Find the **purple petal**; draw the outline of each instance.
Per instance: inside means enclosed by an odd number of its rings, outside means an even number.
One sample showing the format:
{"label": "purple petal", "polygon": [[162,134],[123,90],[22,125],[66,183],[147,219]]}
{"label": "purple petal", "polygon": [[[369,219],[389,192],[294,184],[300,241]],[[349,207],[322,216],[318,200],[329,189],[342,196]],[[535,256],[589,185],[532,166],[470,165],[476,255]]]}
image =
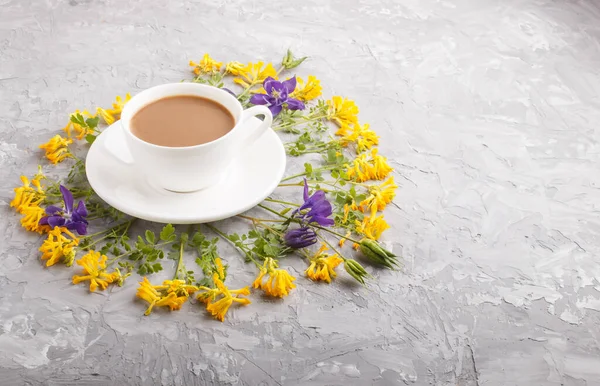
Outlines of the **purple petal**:
{"label": "purple petal", "polygon": [[53,205],[51,205],[47,207],[45,211],[46,213],[47,214],[51,216],[63,211],[63,209]]}
{"label": "purple petal", "polygon": [[67,229],[71,230],[75,230],[79,235],[85,235],[87,232],[87,224],[83,222],[72,222],[68,224],[67,225]]}
{"label": "purple petal", "polygon": [[[280,82],[271,77],[267,77],[263,83],[263,87],[268,94],[271,95],[273,90],[274,89],[275,89],[280,92],[281,86]],[[278,86],[276,85],[279,84]]]}
{"label": "purple petal", "polygon": [[297,81],[295,75],[294,77],[282,82],[283,87],[285,88],[288,94],[292,93],[295,90]]}
{"label": "purple petal", "polygon": [[304,185],[303,198],[305,202],[309,199],[309,188],[307,183],[307,179],[305,177],[304,180]]}
{"label": "purple petal", "polygon": [[66,213],[71,213],[73,209],[73,205],[74,201],[73,196],[69,189],[68,189],[62,185],[60,185],[60,190],[62,194],[65,205],[65,209]]}
{"label": "purple petal", "polygon": [[334,220],[326,217],[316,216],[314,216],[311,222],[315,222],[324,227],[331,226],[335,224]]}
{"label": "purple petal", "polygon": [[39,220],[38,225],[48,225],[48,216],[45,216],[43,217]]}
{"label": "purple petal", "polygon": [[53,228],[56,227],[60,227],[65,225],[66,221],[63,217],[57,216],[49,216],[47,220],[48,225]]}
{"label": "purple petal", "polygon": [[273,116],[277,116],[282,110],[282,105],[278,104],[280,105],[272,105],[268,107],[271,112]]}
{"label": "purple petal", "polygon": [[83,200],[80,200],[78,203],[75,213],[82,217],[86,217],[88,214],[87,209]]}
{"label": "purple petal", "polygon": [[306,227],[290,230],[284,235],[285,244],[294,249],[303,248],[315,244],[317,240],[317,236],[314,230],[310,228]]}
{"label": "purple petal", "polygon": [[288,98],[286,102],[287,104],[288,109],[293,110],[304,110],[305,108],[305,104],[302,102],[296,99],[292,98]]}
{"label": "purple petal", "polygon": [[331,205],[327,202],[324,203],[319,205],[312,208],[311,209],[305,216],[310,218],[317,217],[329,217],[332,213]]}
{"label": "purple petal", "polygon": [[313,205],[321,201],[326,200],[325,196],[325,192],[321,190],[318,190],[311,196],[305,201],[308,203],[312,203]]}
{"label": "purple petal", "polygon": [[270,103],[270,99],[272,99],[269,95],[263,94],[254,94],[250,99],[250,103],[257,105],[265,105]]}
{"label": "purple petal", "polygon": [[86,219],[77,213],[73,213],[72,217],[70,221],[71,222],[82,222],[87,224],[88,222]]}

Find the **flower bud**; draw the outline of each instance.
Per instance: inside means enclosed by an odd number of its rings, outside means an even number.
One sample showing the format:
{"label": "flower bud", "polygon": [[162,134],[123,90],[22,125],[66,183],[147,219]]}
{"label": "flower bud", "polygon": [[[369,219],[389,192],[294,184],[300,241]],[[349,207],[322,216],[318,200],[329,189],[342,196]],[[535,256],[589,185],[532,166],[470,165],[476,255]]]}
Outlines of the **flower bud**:
{"label": "flower bud", "polygon": [[284,241],[286,245],[294,249],[304,248],[313,244],[317,243],[317,235],[313,229],[305,226],[297,229],[288,230],[284,236]]}
{"label": "flower bud", "polygon": [[307,59],[307,57],[297,58],[299,59],[294,59],[292,52],[288,49],[287,53],[285,55],[282,60],[282,66],[286,69],[292,69],[300,65],[303,61]]}
{"label": "flower bud", "polygon": [[74,259],[76,254],[75,250],[72,250],[63,256],[63,262],[67,267],[71,267],[74,261]]}
{"label": "flower bud", "polygon": [[368,239],[366,238],[360,241],[359,247],[360,251],[372,261],[375,263],[385,266],[390,269],[394,269],[394,266],[399,266],[399,263],[395,255],[391,252],[382,247],[379,243],[374,240]]}
{"label": "flower bud", "polygon": [[362,266],[356,261],[352,259],[346,259],[344,262],[344,267],[347,273],[360,283],[364,285],[365,283],[365,278],[368,277],[368,274]]}

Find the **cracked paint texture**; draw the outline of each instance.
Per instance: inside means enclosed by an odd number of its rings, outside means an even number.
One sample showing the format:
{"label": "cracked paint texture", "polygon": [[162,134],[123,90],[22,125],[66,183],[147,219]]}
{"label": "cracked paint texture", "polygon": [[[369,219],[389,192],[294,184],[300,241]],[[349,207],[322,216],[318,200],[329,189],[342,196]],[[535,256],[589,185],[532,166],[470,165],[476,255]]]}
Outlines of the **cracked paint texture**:
{"label": "cracked paint texture", "polygon": [[[600,144],[600,4],[592,0],[553,1],[547,0],[375,0],[272,2],[230,0],[182,1],[0,0],[0,322],[0,385],[192,385],[600,385]],[[297,72],[321,78],[326,96],[341,95],[354,99],[361,110],[360,117],[381,135],[381,153],[389,157],[399,184],[396,205],[384,214],[392,226],[383,239],[404,258],[405,267],[399,272],[368,269],[377,278],[366,289],[352,284],[342,273],[333,285],[316,285],[301,277],[291,296],[280,302],[253,296],[253,305],[231,311],[224,324],[208,318],[202,308],[189,305],[179,312],[143,315],[144,306],[133,299],[136,279],[105,293],[87,294],[83,287],[69,285],[70,269],[44,269],[38,258],[39,236],[24,233],[8,204],[21,172],[33,174],[40,155],[37,146],[66,124],[67,114],[76,109],[110,104],[114,96],[189,77],[187,63],[207,52],[221,61],[278,60],[288,47],[311,58]],[[229,262],[232,286],[250,284],[255,272],[224,244],[223,257]],[[294,258],[283,264],[300,277],[306,263]],[[244,230],[244,223],[230,219],[219,224],[228,231]],[[291,160],[287,173],[302,169],[302,160]],[[275,194],[283,199],[295,199],[293,190]]]}

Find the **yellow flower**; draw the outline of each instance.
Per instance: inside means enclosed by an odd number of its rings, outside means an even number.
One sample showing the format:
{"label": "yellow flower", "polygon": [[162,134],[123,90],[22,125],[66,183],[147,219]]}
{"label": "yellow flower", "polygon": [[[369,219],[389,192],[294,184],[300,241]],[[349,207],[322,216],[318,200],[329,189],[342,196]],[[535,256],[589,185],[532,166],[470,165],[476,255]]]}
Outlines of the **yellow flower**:
{"label": "yellow flower", "polygon": [[323,281],[330,283],[332,279],[336,277],[336,273],[334,270],[343,260],[336,254],[328,256],[323,253],[327,250],[327,246],[324,243],[311,259],[311,262],[305,273],[312,281]]}
{"label": "yellow flower", "polygon": [[97,110],[97,114],[101,116],[106,123],[106,124],[110,125],[114,123],[116,119],[120,118],[120,115],[126,103],[131,99],[131,96],[128,92],[123,99],[121,96],[116,96],[115,103],[112,104],[113,108],[111,109],[105,109],[98,107]]}
{"label": "yellow flower", "polygon": [[355,220],[356,230],[357,233],[362,234],[368,238],[374,240],[378,240],[383,232],[390,227],[382,216],[365,216],[362,222],[358,220]]}
{"label": "yellow flower", "polygon": [[340,125],[338,129],[335,133],[335,135],[343,137],[346,137],[350,135],[352,130],[352,129],[348,124],[344,123],[345,124]]}
{"label": "yellow flower", "polygon": [[375,132],[369,128],[368,124],[361,125],[359,124],[354,124],[351,128],[347,125],[343,124],[335,134],[342,137],[340,140],[342,146],[346,146],[351,143],[355,143],[358,153],[371,148],[379,143],[379,138]]}
{"label": "yellow flower", "polygon": [[196,296],[197,300],[208,305],[210,303],[221,293],[219,289],[215,288],[211,288],[203,286],[199,287],[202,292]]}
{"label": "yellow flower", "polygon": [[70,131],[75,131],[77,140],[82,140],[87,134],[91,134],[92,132],[87,126],[83,126],[77,123],[73,122],[72,118],[79,114],[84,118],[94,118],[97,116],[91,114],[86,110],[81,111],[77,110],[70,115],[68,124],[62,129],[67,133],[68,138],[71,139],[72,137],[72,132]]}
{"label": "yellow flower", "polygon": [[244,67],[245,66],[241,63],[237,61],[231,61],[226,64],[225,73],[228,73],[233,75],[236,76],[240,75],[241,71]]}
{"label": "yellow flower", "polygon": [[371,212],[371,217],[374,217],[377,211],[382,211],[385,209],[386,205],[392,202],[395,196],[395,191],[397,187],[392,176],[385,181],[385,182],[378,186],[373,185],[368,187],[369,196],[364,200],[360,202],[360,209],[364,212],[368,208]]}
{"label": "yellow flower", "polygon": [[203,73],[208,74],[220,71],[221,67],[223,63],[222,62],[218,62],[212,58],[207,52],[200,61],[196,63],[190,60],[189,65],[194,67],[193,71],[195,75],[199,75]]}
{"label": "yellow flower", "polygon": [[23,213],[24,209],[31,206],[38,206],[45,199],[45,193],[39,181],[45,176],[38,174],[31,181],[25,176],[21,176],[21,180],[23,185],[14,189],[15,195],[14,199],[10,203],[10,207],[14,207],[18,213]]}
{"label": "yellow flower", "polygon": [[[231,306],[234,302],[246,305],[251,303],[250,299],[239,297],[249,295],[250,291],[248,287],[235,290],[231,290],[225,286],[223,282],[219,278],[218,274],[216,272],[213,276],[213,281],[216,287],[216,293],[209,301],[205,301],[205,298],[198,297],[199,300],[204,302],[207,304],[206,309],[211,315],[222,322],[223,322],[226,314]],[[217,296],[222,296],[219,300],[214,301]]]}
{"label": "yellow flower", "polygon": [[105,290],[110,283],[118,282],[121,278],[120,271],[116,270],[112,273],[105,273],[107,256],[92,250],[76,261],[77,264],[83,267],[83,275],[73,275],[72,280],[73,284],[77,284],[83,281],[90,280],[90,285],[89,289],[93,293],[96,289]]}
{"label": "yellow flower", "polygon": [[266,262],[265,260],[265,263],[262,268],[259,269],[259,273],[252,285],[254,289],[255,288],[260,288],[262,285],[262,281],[263,277],[267,274],[267,269],[265,268]]}
{"label": "yellow flower", "polygon": [[[345,238],[341,238],[338,243],[340,247],[343,247],[347,239]],[[344,235],[347,237],[349,237],[351,235],[351,231],[346,231],[348,232]]]}
{"label": "yellow flower", "polygon": [[340,96],[335,96],[331,99],[326,102],[328,106],[327,119],[331,120],[335,122],[340,126],[355,124],[358,124],[358,115],[359,111],[354,101],[344,98]]}
{"label": "yellow flower", "polygon": [[369,158],[367,153],[360,154],[358,157],[353,160],[353,164],[348,166],[347,173],[349,178],[359,182],[363,182],[369,180],[382,180],[386,178],[393,169],[389,165],[385,157],[378,155],[378,148],[371,149],[370,158]]}
{"label": "yellow flower", "polygon": [[[79,239],[75,235],[65,228],[56,227],[48,233],[47,238],[39,249],[42,253],[41,260],[47,260],[46,266],[51,266],[62,260],[67,266],[71,265],[75,256],[75,247],[79,244]],[[65,234],[72,238],[70,239],[64,236]]]}
{"label": "yellow flower", "polygon": [[225,278],[225,274],[224,267],[220,258],[217,257],[215,260],[216,272],[218,275],[218,277],[222,282]]}
{"label": "yellow flower", "polygon": [[314,75],[309,75],[306,84],[303,79],[297,76],[296,77],[297,81],[297,85],[294,91],[290,96],[305,102],[315,99],[322,95],[322,88],[318,79]]}
{"label": "yellow flower", "polygon": [[[178,296],[177,290],[183,289],[176,282],[174,287],[172,287],[172,283],[168,283],[171,281],[165,281],[162,286],[153,286],[145,276],[137,291],[136,296],[148,302],[150,305],[145,312],[145,315],[149,315],[154,307],[168,306],[171,311],[180,309],[183,304],[188,298],[187,292]],[[174,289],[174,292],[169,292],[169,289]]]}
{"label": "yellow flower", "polygon": [[[278,266],[277,262],[271,258],[267,258],[264,263],[262,268],[260,270],[259,275],[253,283],[253,288],[260,288],[268,295],[276,297],[283,297],[288,295],[290,290],[296,287],[293,283],[296,279],[283,269],[276,269]],[[268,274],[268,278],[266,282],[261,281]]]}
{"label": "yellow flower", "polygon": [[29,231],[36,232],[41,234],[50,230],[50,227],[47,225],[39,225],[39,221],[46,215],[45,211],[42,207],[41,209],[37,204],[32,206],[22,206],[20,211],[23,215],[20,221],[22,227]]}
{"label": "yellow flower", "polygon": [[154,288],[160,291],[166,291],[166,293],[174,293],[179,296],[183,296],[187,297],[192,294],[198,291],[198,287],[191,285],[186,284],[185,280],[174,279],[172,280],[165,280],[162,285],[154,286]]}
{"label": "yellow flower", "polygon": [[262,61],[255,63],[249,63],[244,67],[238,70],[238,74],[241,78],[235,78],[234,83],[238,84],[245,88],[247,88],[261,83],[269,76],[277,79],[277,73],[272,64],[268,62],[265,66]]}
{"label": "yellow flower", "polygon": [[56,135],[47,142],[47,143],[40,145],[39,148],[44,149],[46,158],[52,163],[56,164],[63,161],[66,158],[72,156],[67,147],[72,143],[71,139],[64,138],[60,135]]}

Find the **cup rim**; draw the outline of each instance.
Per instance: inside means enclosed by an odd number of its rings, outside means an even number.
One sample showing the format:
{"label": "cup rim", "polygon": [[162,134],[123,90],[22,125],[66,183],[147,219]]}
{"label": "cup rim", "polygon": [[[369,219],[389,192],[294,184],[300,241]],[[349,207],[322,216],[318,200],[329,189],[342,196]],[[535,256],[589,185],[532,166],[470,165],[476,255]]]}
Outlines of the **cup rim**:
{"label": "cup rim", "polygon": [[[209,85],[186,82],[178,83],[166,83],[148,88],[133,96],[123,108],[119,122],[127,135],[131,138],[147,146],[158,149],[167,149],[173,151],[181,151],[200,148],[209,146],[219,142],[230,136],[237,128],[241,122],[244,109],[239,100],[229,93],[217,87]],[[127,124],[135,113],[149,104],[166,97],[155,98],[143,105],[134,112],[130,113],[128,107],[135,98],[161,88],[174,87],[178,87],[185,85],[184,87],[189,88],[210,89],[218,92],[224,95],[231,100],[235,102],[239,109],[238,118],[235,113],[221,103],[209,97],[204,97],[211,100],[216,103],[220,104],[224,108],[232,114],[235,123],[232,129],[224,135],[212,141],[190,146],[175,147],[159,145],[148,142],[138,137],[131,132],[130,128],[125,125],[123,121],[123,115],[126,114]],[[175,94],[172,96],[200,96],[193,93],[184,91],[179,94]]]}

